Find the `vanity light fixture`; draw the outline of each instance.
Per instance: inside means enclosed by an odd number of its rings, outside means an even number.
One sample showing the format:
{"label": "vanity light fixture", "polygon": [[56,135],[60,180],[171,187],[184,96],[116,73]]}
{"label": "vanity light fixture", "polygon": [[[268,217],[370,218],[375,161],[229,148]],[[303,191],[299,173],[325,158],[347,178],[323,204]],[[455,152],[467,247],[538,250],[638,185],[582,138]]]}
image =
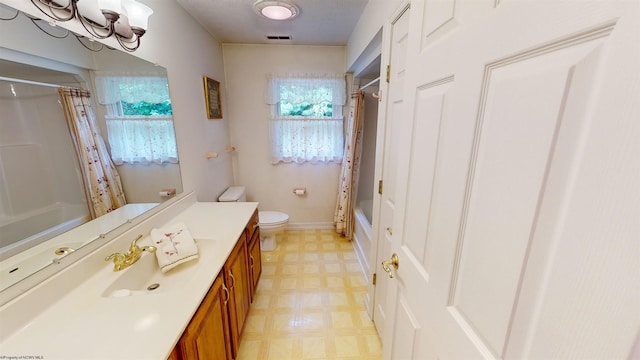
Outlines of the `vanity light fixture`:
{"label": "vanity light fixture", "polygon": [[254,8],[257,13],[269,19],[276,20],[287,20],[292,19],[299,15],[300,11],[299,7],[292,2],[288,0],[259,0],[254,3]]}
{"label": "vanity light fixture", "polygon": [[140,39],[145,33],[148,26],[148,18],[154,13],[151,8],[134,0],[30,0],[33,4],[55,24],[56,21],[68,21],[76,18],[92,36],[99,39],[104,39],[114,36],[123,49],[130,52],[136,51],[140,44]]}

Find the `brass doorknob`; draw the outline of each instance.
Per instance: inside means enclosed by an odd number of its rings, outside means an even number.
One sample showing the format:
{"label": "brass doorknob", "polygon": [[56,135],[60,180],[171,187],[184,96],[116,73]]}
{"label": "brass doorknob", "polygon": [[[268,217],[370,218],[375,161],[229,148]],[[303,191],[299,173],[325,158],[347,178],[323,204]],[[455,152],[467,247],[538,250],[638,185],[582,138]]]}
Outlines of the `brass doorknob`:
{"label": "brass doorknob", "polygon": [[382,266],[385,271],[389,275],[390,279],[394,277],[391,269],[391,266],[397,270],[399,267],[399,260],[398,256],[395,252],[390,259],[382,262]]}

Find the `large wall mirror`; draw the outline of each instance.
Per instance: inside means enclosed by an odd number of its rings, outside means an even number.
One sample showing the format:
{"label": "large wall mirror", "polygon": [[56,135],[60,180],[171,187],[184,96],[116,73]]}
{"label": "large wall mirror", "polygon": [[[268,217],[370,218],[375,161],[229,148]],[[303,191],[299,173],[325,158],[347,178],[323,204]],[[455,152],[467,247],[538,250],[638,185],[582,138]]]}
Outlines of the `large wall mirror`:
{"label": "large wall mirror", "polygon": [[[18,35],[0,38],[0,291],[16,285],[31,275],[55,264],[65,257],[81,256],[79,249],[97,239],[104,239],[108,233],[159,205],[182,191],[181,177],[174,132],[166,70],[126,53],[78,38],[72,33],[62,39],[51,36],[64,34],[67,30],[49,26],[45,21],[36,21],[0,3],[0,18],[8,19],[17,14],[14,19],[0,21],[0,33]],[[103,215],[93,216],[82,173],[82,168],[58,91],[60,86],[89,90],[90,103],[99,130],[122,184],[126,204]],[[161,150],[162,155],[151,158],[132,150],[142,140],[175,147]],[[120,93],[108,92],[120,88]]]}

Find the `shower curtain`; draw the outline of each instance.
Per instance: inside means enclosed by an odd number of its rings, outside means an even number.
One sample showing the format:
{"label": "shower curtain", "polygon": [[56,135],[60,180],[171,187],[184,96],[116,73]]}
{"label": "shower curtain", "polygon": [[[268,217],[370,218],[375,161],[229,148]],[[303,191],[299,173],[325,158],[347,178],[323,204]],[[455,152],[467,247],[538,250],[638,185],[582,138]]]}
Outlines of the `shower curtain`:
{"label": "shower curtain", "polygon": [[339,187],[336,206],[334,214],[334,223],[336,228],[336,232],[348,238],[351,238],[354,230],[354,216],[353,211],[357,193],[357,187],[362,147],[362,138],[364,111],[364,92],[359,90],[350,95],[354,104],[353,108],[349,115],[348,121]]}
{"label": "shower curtain", "polygon": [[92,218],[98,217],[127,204],[119,175],[108,153],[103,139],[96,124],[95,117],[89,101],[91,95],[89,91],[80,89],[60,88],[58,90],[68,127],[72,137],[80,163],[87,197]]}

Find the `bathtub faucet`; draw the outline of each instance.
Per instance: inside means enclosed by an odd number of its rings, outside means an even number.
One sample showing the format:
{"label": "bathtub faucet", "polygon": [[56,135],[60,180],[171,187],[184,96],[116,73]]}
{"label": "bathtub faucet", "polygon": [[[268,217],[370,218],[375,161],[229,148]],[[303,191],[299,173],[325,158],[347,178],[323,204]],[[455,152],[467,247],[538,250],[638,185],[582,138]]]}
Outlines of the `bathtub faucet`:
{"label": "bathtub faucet", "polygon": [[147,246],[139,247],[136,242],[144,236],[141,234],[136,237],[131,244],[129,249],[125,254],[118,253],[114,253],[106,257],[104,261],[113,261],[114,265],[114,271],[119,271],[124,269],[130,266],[139,260],[143,252],[146,251],[153,253],[156,251],[156,247],[152,246]]}

